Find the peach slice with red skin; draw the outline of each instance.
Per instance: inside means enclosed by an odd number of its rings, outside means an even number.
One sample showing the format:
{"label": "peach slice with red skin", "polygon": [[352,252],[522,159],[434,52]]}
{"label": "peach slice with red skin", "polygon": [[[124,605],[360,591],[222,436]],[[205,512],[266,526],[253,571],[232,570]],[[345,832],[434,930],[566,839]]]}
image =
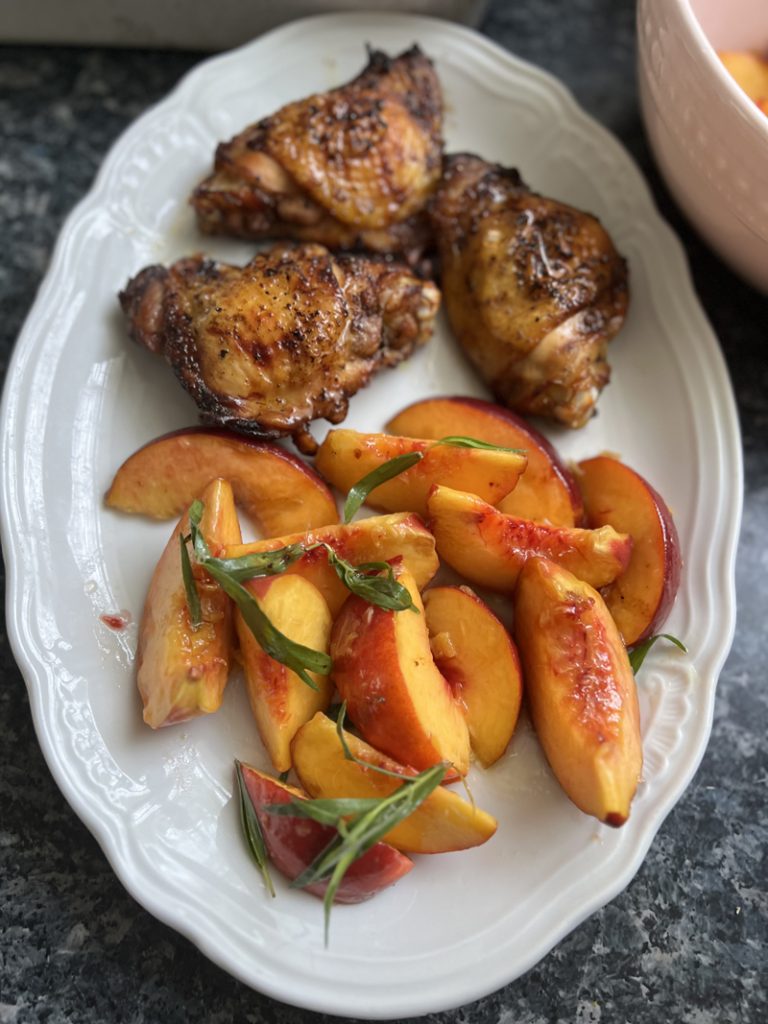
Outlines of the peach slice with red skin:
{"label": "peach slice with red skin", "polygon": [[[250,703],[264,745],[277,773],[291,769],[290,744],[297,730],[317,712],[328,708],[334,688],[328,678],[312,672],[307,673],[318,688],[314,691],[294,672],[268,655],[257,642],[241,615],[237,611],[235,621]],[[279,575],[251,580],[245,584],[273,625],[292,641],[322,652],[328,652],[332,621],[328,605],[316,587],[299,575]]]}
{"label": "peach slice with red skin", "polygon": [[523,666],[527,700],[533,724],[550,765],[566,794],[581,810],[615,827],[626,822],[642,769],[642,751],[638,703],[634,676],[619,632],[599,593],[563,568],[543,558],[528,559],[519,577],[514,599],[515,634]]}
{"label": "peach slice with red skin", "polygon": [[[246,790],[259,822],[270,861],[279,872],[292,881],[302,873],[335,836],[335,829],[309,819],[271,814],[265,808],[269,805],[289,803],[295,799],[306,799],[306,794],[299,789],[274,779],[250,766],[241,763],[242,775]],[[365,901],[396,882],[412,869],[413,861],[385,842],[378,842],[351,864],[344,876],[334,897],[334,902],[349,904]],[[304,891],[323,898],[328,882],[318,882],[305,887]]]}
{"label": "peach slice with red skin", "polygon": [[[436,573],[439,566],[434,537],[417,515],[408,513],[396,513],[391,515],[370,517],[345,525],[333,525],[315,530],[228,547],[226,556],[231,558],[253,553],[269,551],[300,542],[308,547],[321,541],[326,543],[342,558],[354,565],[375,561],[387,561],[400,556],[415,579],[418,587],[422,589]],[[314,584],[323,595],[334,619],[349,593],[329,563],[327,553],[322,547],[306,553],[285,571],[289,574],[299,574]]]}
{"label": "peach slice with red skin", "polygon": [[[179,536],[189,532],[189,519],[186,513],[175,529],[154,571],[147,595],[139,628],[137,656],[137,682],[144,706],[143,720],[154,729],[218,710],[228,677],[233,634],[231,602],[201,566],[193,564],[192,568],[201,602],[202,622],[196,627],[192,624],[183,580]],[[224,480],[213,480],[200,495],[205,506],[200,527],[213,554],[221,554],[224,545],[239,542],[240,531],[231,488]]]}
{"label": "peach slice with red skin", "polygon": [[106,496],[107,505],[118,510],[160,518],[179,516],[212,478],[222,477],[230,481],[237,502],[267,537],[339,522],[336,503],[325,482],[305,463],[276,444],[235,436],[223,430],[208,428],[189,428],[168,434],[148,443],[127,459],[118,470]]}
{"label": "peach slice with red skin", "polygon": [[519,658],[514,642],[502,623],[489,607],[467,586],[443,586],[425,590],[423,601],[432,652],[437,668],[449,683],[467,721],[471,747],[479,761],[487,767],[499,759],[508,746],[518,719],[522,694],[522,681]]}
{"label": "peach slice with red skin", "polygon": [[[298,731],[292,746],[292,756],[295,770],[304,788],[315,798],[382,798],[392,793],[400,784],[396,779],[366,767],[346,758],[333,722],[320,713]],[[406,853],[433,854],[469,849],[485,842],[496,832],[497,824],[495,818],[448,789],[437,787],[412,814],[392,828],[384,837],[385,842]],[[354,756],[363,761],[402,775],[415,775],[414,770],[393,760],[346,731],[345,740]]]}
{"label": "peach slice with red skin", "polygon": [[614,457],[603,455],[578,463],[578,479],[584,498],[589,525],[593,527],[611,526],[630,535],[633,540],[632,554],[628,566],[618,579],[603,591],[603,596],[625,642],[629,646],[644,640],[658,630],[671,610],[679,587],[682,564],[678,534],[669,508],[656,490],[639,474]]}
{"label": "peach slice with red skin", "polygon": [[500,591],[511,591],[526,560],[537,556],[550,558],[595,587],[602,587],[614,581],[629,563],[632,547],[632,539],[608,526],[595,530],[572,527],[559,527],[507,515],[473,495],[437,485],[428,498],[429,522],[441,557],[472,583]]}
{"label": "peach slice with red skin", "polygon": [[335,621],[331,638],[333,677],[342,700],[346,702],[349,716],[367,742],[399,761],[421,770],[442,761],[449,762],[462,776],[468,770],[470,746],[467,725],[448,684],[435,665],[431,652],[423,606],[415,580],[399,561],[394,561],[394,577],[409,591],[416,610],[390,611],[374,605],[355,595],[350,595]]}
{"label": "peach slice with red skin", "polygon": [[390,512],[409,511],[425,516],[427,496],[432,485],[438,483],[461,488],[477,495],[493,504],[497,503],[514,488],[526,467],[527,459],[523,453],[442,445],[435,446],[433,440],[378,434],[366,434],[346,429],[330,430],[316,455],[317,468],[329,482],[343,492],[347,492],[363,477],[391,459],[407,454],[423,453],[421,461],[374,489],[365,501],[370,507]]}
{"label": "peach slice with red skin", "polygon": [[[565,526],[581,525],[583,514],[582,499],[574,478],[548,440],[522,417],[503,407],[483,400],[464,397],[437,397],[422,400],[404,409],[387,424],[387,430],[394,434],[434,439],[451,435],[464,435],[505,447],[525,449],[527,457],[527,468],[514,489],[499,502],[491,501],[506,513],[523,518]],[[459,489],[472,492],[472,487],[461,485]]]}

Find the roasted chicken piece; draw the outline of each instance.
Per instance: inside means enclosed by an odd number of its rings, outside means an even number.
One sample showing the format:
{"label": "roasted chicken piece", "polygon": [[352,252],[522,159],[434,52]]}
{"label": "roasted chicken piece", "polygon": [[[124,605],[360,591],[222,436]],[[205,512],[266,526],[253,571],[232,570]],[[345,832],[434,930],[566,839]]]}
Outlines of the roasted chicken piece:
{"label": "roasted chicken piece", "polygon": [[198,186],[191,197],[201,230],[213,234],[227,234],[250,239],[277,237],[319,242],[333,249],[366,249],[381,253],[404,253],[416,260],[430,237],[424,206],[440,179],[442,154],[442,101],[439,83],[431,62],[415,46],[394,59],[379,51],[369,51],[369,64],[355,79],[339,88],[291,103],[217,147],[213,173]]}
{"label": "roasted chicken piece", "polygon": [[627,267],[596,217],[530,191],[516,171],[488,163],[474,155],[460,154],[446,158],[443,179],[430,208],[441,261],[441,284],[451,325],[467,354],[497,397],[513,410],[550,417],[570,427],[582,427],[592,415],[599,393],[609,379],[606,346],[623,324],[628,302]]}
{"label": "roasted chicken piece", "polygon": [[215,262],[198,255],[177,261],[171,267],[149,266],[131,280],[119,297],[133,338],[151,350],[163,354],[200,408],[204,421],[224,425],[242,433],[270,437],[292,435],[300,450],[310,453],[317,447],[306,425],[319,416],[338,424],[346,415],[349,397],[363,387],[380,367],[394,366],[429,339],[441,296],[433,283],[419,279],[405,266],[382,258],[347,255],[334,258],[322,245],[291,246],[283,244],[256,255],[244,268]]}

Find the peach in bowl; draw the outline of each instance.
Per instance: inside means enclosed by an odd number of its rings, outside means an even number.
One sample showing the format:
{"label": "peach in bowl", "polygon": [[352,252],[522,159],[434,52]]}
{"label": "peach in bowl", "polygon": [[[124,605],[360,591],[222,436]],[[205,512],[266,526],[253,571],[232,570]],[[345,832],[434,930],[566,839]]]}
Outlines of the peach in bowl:
{"label": "peach in bowl", "polygon": [[768,292],[768,117],[739,85],[718,55],[724,52],[742,51],[768,55],[768,4],[760,0],[668,0],[638,0],[638,64],[641,106],[647,134],[659,167],[673,196],[699,233],[734,270],[759,289]]}

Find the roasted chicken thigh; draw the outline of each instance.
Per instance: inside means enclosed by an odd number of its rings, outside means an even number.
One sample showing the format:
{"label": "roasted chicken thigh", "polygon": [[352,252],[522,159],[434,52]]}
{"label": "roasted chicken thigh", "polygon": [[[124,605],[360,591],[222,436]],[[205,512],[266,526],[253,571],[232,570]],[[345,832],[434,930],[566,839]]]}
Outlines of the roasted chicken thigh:
{"label": "roasted chicken thigh", "polygon": [[516,171],[490,164],[475,156],[464,154],[446,157],[443,178],[430,208],[440,256],[442,288],[451,325],[468,356],[497,397],[516,411],[550,417],[570,427],[583,426],[592,415],[599,393],[609,379],[606,346],[623,324],[628,300],[626,265],[596,217],[530,191]]}
{"label": "roasted chicken thigh", "polygon": [[250,239],[277,237],[319,242],[333,249],[366,249],[382,253],[420,254],[430,235],[424,208],[440,177],[442,153],[442,101],[439,83],[431,63],[416,46],[393,59],[379,51],[370,51],[368,65],[355,79],[339,88],[291,103],[217,147],[213,173],[198,186],[191,198],[201,229],[208,233],[233,235]]}
{"label": "roasted chicken thigh", "polygon": [[320,245],[279,246],[258,254],[244,267],[214,262],[199,255],[180,260],[168,268],[153,265],[139,272],[119,295],[134,340],[163,355],[199,406],[203,419],[249,434],[270,437],[292,435],[300,450],[311,453],[316,447],[306,425],[320,416],[338,424],[346,415],[349,397],[362,388],[379,368],[397,364],[430,338],[440,298],[437,286],[414,276],[406,266],[380,258],[349,255],[334,257]]}

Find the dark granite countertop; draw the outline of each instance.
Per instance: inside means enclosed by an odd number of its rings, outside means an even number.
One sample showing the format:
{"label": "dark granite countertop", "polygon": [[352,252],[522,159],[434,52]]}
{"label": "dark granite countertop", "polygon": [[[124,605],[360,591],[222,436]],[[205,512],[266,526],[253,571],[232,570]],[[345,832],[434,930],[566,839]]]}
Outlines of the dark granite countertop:
{"label": "dark granite countertop", "polygon": [[[744,1024],[768,1020],[766,949],[768,919],[765,848],[768,841],[768,692],[764,682],[768,651],[768,563],[762,530],[768,531],[768,302],[726,270],[685,224],[655,173],[639,117],[634,76],[634,4],[629,0],[534,0],[518,5],[498,0],[481,27],[491,37],[563,79],[583,106],[622,139],[648,176],[659,206],[685,242],[699,295],[720,339],[734,385],[743,431],[746,473],[745,508],[737,571],[739,614],[735,643],[720,680],[712,736],[704,761],[689,789],[664,823],[641,870],[627,890],[562,941],[540,964],[515,983],[469,1007],[434,1017],[441,1022],[612,1024]],[[26,691],[3,632],[0,717],[0,1024],[103,1022],[299,1022],[318,1016],[278,1004],[246,988],[206,960],[188,941],[155,920],[130,898],[116,879],[96,842],[69,808],[49,775],[33,731]],[[65,215],[87,189],[108,146],[145,107],[163,96],[202,54],[90,49],[0,48],[0,119],[4,140],[0,154],[0,223],[2,227],[0,358],[3,371]]]}

